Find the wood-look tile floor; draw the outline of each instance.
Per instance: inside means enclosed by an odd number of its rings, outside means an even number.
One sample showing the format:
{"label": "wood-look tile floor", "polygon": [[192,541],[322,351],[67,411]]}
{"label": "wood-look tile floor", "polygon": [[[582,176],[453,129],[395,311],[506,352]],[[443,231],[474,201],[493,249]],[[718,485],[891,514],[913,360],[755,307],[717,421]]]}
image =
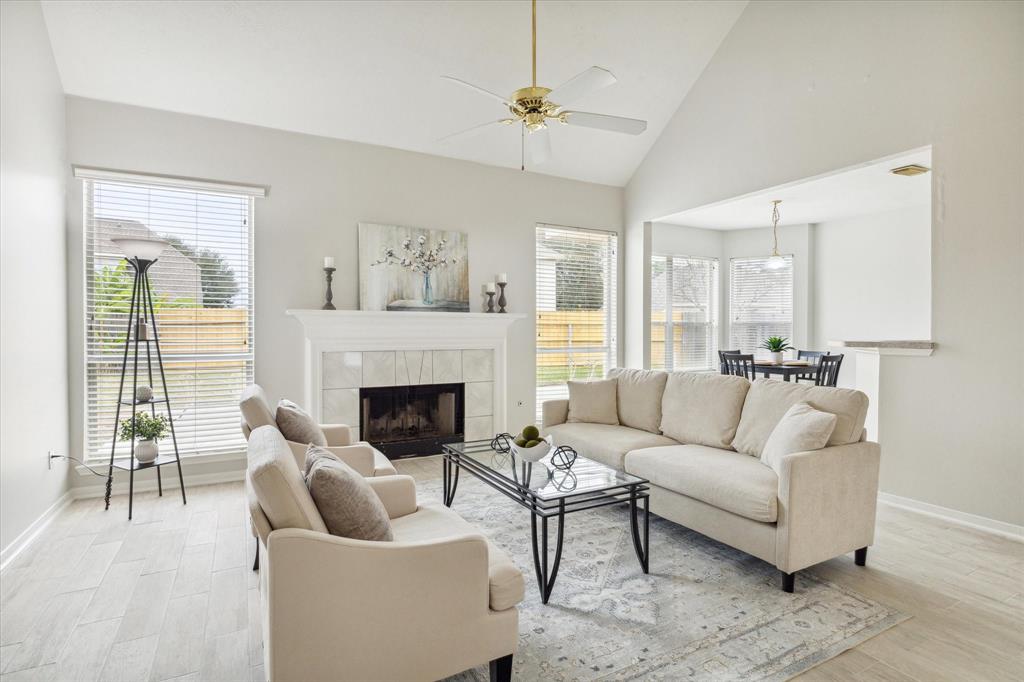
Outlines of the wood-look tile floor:
{"label": "wood-look tile floor", "polygon": [[[116,497],[106,513],[100,499],[74,502],[0,574],[0,682],[20,680],[263,681],[262,652],[257,574],[250,570],[255,546],[249,531],[242,483],[190,488],[188,505],[183,507],[176,489],[159,498],[153,492],[136,495],[133,522],[127,522],[126,497]],[[986,681],[1024,680],[1024,544],[883,506],[879,513],[877,538],[865,568],[856,567],[848,556],[818,565],[814,571],[912,615],[911,619],[800,676],[800,680]],[[440,477],[440,464],[436,457],[401,462],[399,468],[420,480]]]}

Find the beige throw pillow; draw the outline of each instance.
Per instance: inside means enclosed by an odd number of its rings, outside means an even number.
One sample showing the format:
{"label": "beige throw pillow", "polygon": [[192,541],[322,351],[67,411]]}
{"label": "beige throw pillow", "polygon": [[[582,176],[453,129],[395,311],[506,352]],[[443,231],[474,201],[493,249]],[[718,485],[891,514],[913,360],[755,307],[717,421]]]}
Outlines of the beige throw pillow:
{"label": "beige throw pillow", "polygon": [[668,373],[663,371],[619,368],[614,368],[608,371],[608,378],[616,380],[618,420],[623,425],[657,434],[659,433],[662,416],[662,396],[664,391]]}
{"label": "beige throw pillow", "polygon": [[572,381],[567,382],[569,394],[569,405],[567,422],[578,422],[615,425],[619,424],[617,413],[616,394],[617,381],[613,379],[586,382]]}
{"label": "beige throw pillow", "polygon": [[307,461],[311,464],[305,480],[310,494],[330,534],[355,539],[377,541],[391,541],[393,537],[390,521],[385,507],[377,495],[362,475],[329,453],[320,452],[314,455],[319,448],[311,445],[307,451]]}
{"label": "beige throw pillow", "polygon": [[769,436],[761,455],[761,461],[779,473],[783,457],[790,454],[822,449],[826,445],[836,426],[837,416],[833,414],[816,410],[804,401],[790,407]]}
{"label": "beige throw pillow", "polygon": [[296,404],[283,398],[277,406],[276,416],[277,426],[287,440],[297,443],[327,446],[326,437],[322,429],[312,418],[309,414]]}

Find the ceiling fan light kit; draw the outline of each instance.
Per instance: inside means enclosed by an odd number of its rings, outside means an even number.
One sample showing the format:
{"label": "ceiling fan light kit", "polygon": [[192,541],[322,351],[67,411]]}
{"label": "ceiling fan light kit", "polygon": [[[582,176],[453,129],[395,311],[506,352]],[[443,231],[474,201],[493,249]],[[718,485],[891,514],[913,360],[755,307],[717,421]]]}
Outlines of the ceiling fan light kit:
{"label": "ceiling fan light kit", "polygon": [[615,83],[616,77],[606,69],[594,65],[553,90],[536,84],[536,0],[532,0],[532,85],[518,89],[507,99],[493,92],[451,76],[441,77],[502,103],[507,107],[512,117],[486,123],[440,138],[444,141],[471,136],[492,128],[496,124],[509,126],[519,124],[523,132],[523,161],[520,168],[525,171],[527,150],[532,164],[541,164],[550,157],[550,141],[547,134],[549,121],[556,121],[560,124],[591,128],[633,135],[638,135],[646,130],[646,121],[616,116],[567,110],[563,108],[567,103]]}

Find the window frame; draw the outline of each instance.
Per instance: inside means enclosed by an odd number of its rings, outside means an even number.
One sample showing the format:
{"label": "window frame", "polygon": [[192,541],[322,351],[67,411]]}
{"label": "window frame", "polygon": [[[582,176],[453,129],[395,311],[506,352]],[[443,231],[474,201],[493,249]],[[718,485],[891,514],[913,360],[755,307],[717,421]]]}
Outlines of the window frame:
{"label": "window frame", "polygon": [[[747,350],[734,337],[735,322],[734,318],[735,284],[735,263],[742,261],[768,261],[769,257],[765,256],[743,256],[730,258],[729,275],[728,316],[728,348],[739,348],[742,353],[753,354],[759,354],[756,346]],[[781,255],[787,262],[790,281],[789,286],[789,309],[788,332],[774,331],[768,333],[775,335],[787,336],[791,344],[795,342],[793,336],[796,325],[796,264],[794,254],[789,253]],[[740,325],[752,325],[756,323],[740,323]]]}

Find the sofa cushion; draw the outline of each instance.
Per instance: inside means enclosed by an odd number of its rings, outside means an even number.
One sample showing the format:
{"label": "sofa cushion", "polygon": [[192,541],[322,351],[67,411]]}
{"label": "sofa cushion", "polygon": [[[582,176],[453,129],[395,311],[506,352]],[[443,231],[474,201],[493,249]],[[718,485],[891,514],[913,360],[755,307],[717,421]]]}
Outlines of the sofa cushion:
{"label": "sofa cushion", "polygon": [[778,473],[780,472],[782,458],[790,454],[818,450],[825,446],[835,427],[837,420],[836,415],[816,410],[804,401],[789,408],[770,435],[763,449],[760,460]]}
{"label": "sofa cushion", "polygon": [[662,397],[668,375],[665,371],[618,368],[614,368],[608,371],[608,377],[617,380],[617,405],[618,421],[622,425],[655,433],[660,433],[662,410]]}
{"label": "sofa cushion", "polygon": [[582,382],[574,381],[567,382],[569,397],[568,422],[578,422],[600,424],[618,424],[616,401],[616,392],[617,382],[613,379]]}
{"label": "sofa cushion", "polygon": [[274,426],[262,426],[253,431],[248,441],[247,458],[247,474],[258,502],[273,529],[294,528],[318,531],[326,533],[327,529],[306,486],[303,476],[283,435]]}
{"label": "sofa cushion", "polygon": [[766,379],[757,379],[751,386],[747,394],[739,424],[732,446],[735,450],[759,458],[771,433],[790,407],[800,402],[805,402],[815,409],[837,415],[837,422],[827,444],[833,446],[858,442],[861,438],[868,408],[868,398],[864,393],[850,389],[823,387]]}
{"label": "sofa cushion", "polygon": [[[408,542],[431,540],[449,536],[480,532],[477,528],[465,520],[454,511],[437,503],[424,503],[419,506],[417,512],[392,520],[392,528],[395,541]],[[523,599],[525,592],[525,585],[522,573],[515,565],[507,554],[488,539],[489,604],[491,609],[498,611],[514,607]]]}
{"label": "sofa cushion", "polygon": [[718,448],[729,448],[735,436],[745,398],[750,384],[743,377],[683,372],[672,372],[668,377],[663,397],[661,429],[662,433],[682,443],[705,445]]}
{"label": "sofa cushion", "polygon": [[676,441],[664,436],[633,428],[617,425],[568,423],[548,427],[547,432],[552,438],[554,446],[567,445],[574,447],[580,455],[623,471],[623,458],[627,452],[637,449],[666,445],[677,445]]}
{"label": "sofa cushion", "polygon": [[757,459],[736,452],[699,445],[676,445],[632,451],[625,457],[625,466],[628,473],[648,479],[652,484],[695,499],[755,521],[773,523],[778,519],[778,478],[774,470]]}
{"label": "sofa cushion", "polygon": [[261,426],[276,426],[276,421],[262,387],[257,384],[253,384],[246,387],[240,397],[240,410],[244,421],[249,430],[253,431]]}
{"label": "sofa cushion", "polygon": [[389,541],[393,539],[391,526],[387,509],[364,477],[338,458],[312,444],[306,461],[309,467],[306,477],[306,484],[329,532],[336,536],[369,541]]}
{"label": "sofa cushion", "polygon": [[327,440],[324,432],[308,413],[295,403],[286,399],[281,399],[278,404],[276,412],[276,419],[277,425],[287,440],[306,445],[311,444],[319,446],[327,446]]}

